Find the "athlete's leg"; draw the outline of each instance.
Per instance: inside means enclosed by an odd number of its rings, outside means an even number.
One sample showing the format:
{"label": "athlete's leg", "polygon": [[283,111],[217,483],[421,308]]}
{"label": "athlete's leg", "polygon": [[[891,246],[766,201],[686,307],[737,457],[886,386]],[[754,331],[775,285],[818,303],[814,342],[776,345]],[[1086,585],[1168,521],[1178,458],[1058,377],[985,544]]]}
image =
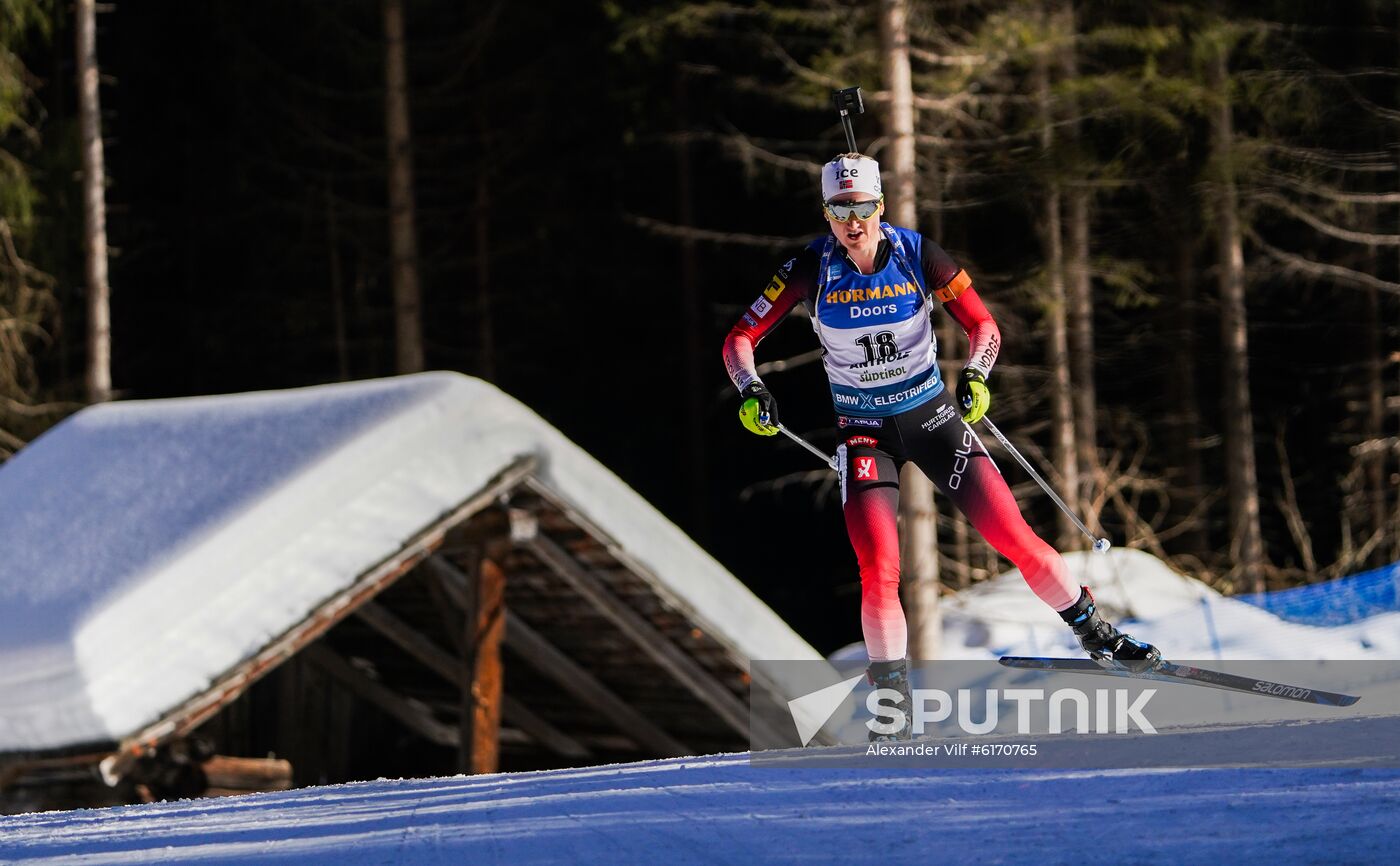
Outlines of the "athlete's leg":
{"label": "athlete's leg", "polygon": [[1034,593],[1057,612],[1073,606],[1081,590],[1071,579],[1064,561],[1057,551],[1034,533],[1025,520],[1012,493],[979,438],[962,419],[946,392],[910,413],[924,418],[920,424],[902,422],[899,429],[911,458],[960,509],[976,530],[1000,553],[1015,564]]}
{"label": "athlete's leg", "polygon": [[897,521],[899,491],[897,466],[890,455],[877,447],[870,437],[856,436],[838,448],[838,459],[842,468],[841,485],[843,508],[848,534],[858,560],[861,583],[861,622],[868,655],[871,661],[903,660],[907,649],[907,627],[899,596],[900,561]]}
{"label": "athlete's leg", "polygon": [[977,448],[966,459],[967,465],[960,488],[949,495],[981,535],[1000,553],[1015,564],[1034,593],[1055,610],[1059,611],[1071,607],[1080,595],[1080,588],[1070,577],[1064,560],[1056,550],[1034,533],[1025,520],[1007,484],[971,429],[964,425],[967,437]]}

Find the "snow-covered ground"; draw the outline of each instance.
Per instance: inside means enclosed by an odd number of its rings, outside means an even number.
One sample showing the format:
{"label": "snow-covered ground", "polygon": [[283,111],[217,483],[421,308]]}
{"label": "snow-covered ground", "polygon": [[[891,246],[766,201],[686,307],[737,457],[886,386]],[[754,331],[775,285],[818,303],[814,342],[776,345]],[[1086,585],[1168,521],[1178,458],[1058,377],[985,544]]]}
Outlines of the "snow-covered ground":
{"label": "snow-covered ground", "polygon": [[1400,769],[1042,771],[792,770],[751,767],[741,754],[570,770],[413,781],[382,781],[225,799],[0,818],[0,861],[64,864],[268,863],[329,864],[447,863],[500,864],[877,863],[1078,864],[1102,862],[1136,864],[1362,864],[1393,862],[1395,840],[1400,837]]}

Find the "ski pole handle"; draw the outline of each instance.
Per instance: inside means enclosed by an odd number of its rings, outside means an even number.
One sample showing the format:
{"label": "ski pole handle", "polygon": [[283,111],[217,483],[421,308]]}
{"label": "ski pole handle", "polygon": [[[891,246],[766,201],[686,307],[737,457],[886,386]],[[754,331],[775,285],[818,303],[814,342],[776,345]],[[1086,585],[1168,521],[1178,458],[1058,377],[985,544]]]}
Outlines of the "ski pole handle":
{"label": "ski pole handle", "polygon": [[1095,536],[1080,519],[1064,502],[1032,466],[999,430],[989,417],[984,416],[981,421],[990,430],[1003,446],[1033,478],[1052,499],[1056,504],[1093,543],[1093,549],[1100,553],[1106,553],[1112,545],[1108,539]]}
{"label": "ski pole handle", "polygon": [[801,446],[824,461],[833,471],[840,472],[840,467],[835,457],[828,455],[808,442],[808,441],[794,433],[782,424],[780,422],[777,426],[780,431]]}

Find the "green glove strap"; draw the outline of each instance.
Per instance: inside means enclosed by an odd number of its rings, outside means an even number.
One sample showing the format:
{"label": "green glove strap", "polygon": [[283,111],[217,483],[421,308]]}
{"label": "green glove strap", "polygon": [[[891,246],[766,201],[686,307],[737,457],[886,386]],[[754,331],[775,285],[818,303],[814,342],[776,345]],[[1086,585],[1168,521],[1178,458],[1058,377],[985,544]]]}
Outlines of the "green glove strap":
{"label": "green glove strap", "polygon": [[777,435],[779,431],[777,427],[762,423],[759,419],[761,410],[760,401],[755,398],[748,398],[743,402],[739,411],[739,418],[744,427],[756,435],[770,436]]}

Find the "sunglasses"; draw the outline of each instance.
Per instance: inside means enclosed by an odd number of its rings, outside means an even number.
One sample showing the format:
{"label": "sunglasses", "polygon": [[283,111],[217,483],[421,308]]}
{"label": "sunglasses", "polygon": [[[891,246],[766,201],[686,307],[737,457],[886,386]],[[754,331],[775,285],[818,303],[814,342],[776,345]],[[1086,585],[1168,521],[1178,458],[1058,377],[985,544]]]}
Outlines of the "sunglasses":
{"label": "sunglasses", "polygon": [[876,214],[883,199],[879,199],[841,204],[829,202],[824,202],[824,209],[835,221],[844,223],[854,218],[861,220],[868,220]]}

